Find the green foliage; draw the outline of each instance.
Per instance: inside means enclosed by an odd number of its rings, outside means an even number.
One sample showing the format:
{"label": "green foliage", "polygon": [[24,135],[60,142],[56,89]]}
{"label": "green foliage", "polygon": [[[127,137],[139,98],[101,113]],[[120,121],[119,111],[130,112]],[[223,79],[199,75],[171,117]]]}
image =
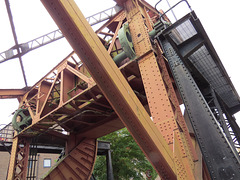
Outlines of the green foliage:
{"label": "green foliage", "polygon": [[[143,174],[144,173],[149,170],[151,171],[152,178],[150,179],[154,179],[157,177],[157,173],[147,159],[126,128],[120,130],[107,135],[99,139],[100,140],[107,141],[111,142],[112,157],[112,161],[114,177],[115,180],[125,180],[133,178],[135,180],[140,180],[144,179]],[[106,157],[104,156],[98,156],[95,165],[94,171],[93,173],[96,179],[101,180],[107,179],[106,170]]]}

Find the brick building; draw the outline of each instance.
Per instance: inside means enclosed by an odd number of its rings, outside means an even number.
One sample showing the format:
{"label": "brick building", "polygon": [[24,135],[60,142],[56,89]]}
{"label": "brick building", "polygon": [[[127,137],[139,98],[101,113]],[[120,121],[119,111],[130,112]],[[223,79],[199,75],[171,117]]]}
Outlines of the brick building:
{"label": "brick building", "polygon": [[[35,166],[36,170],[35,172],[36,178],[36,180],[39,180],[55,165],[57,158],[58,160],[59,154],[58,154],[38,153],[37,156],[37,161]],[[9,163],[10,155],[8,152],[0,152],[0,180],[5,180],[7,176],[7,172]],[[29,166],[31,169],[31,164]]]}

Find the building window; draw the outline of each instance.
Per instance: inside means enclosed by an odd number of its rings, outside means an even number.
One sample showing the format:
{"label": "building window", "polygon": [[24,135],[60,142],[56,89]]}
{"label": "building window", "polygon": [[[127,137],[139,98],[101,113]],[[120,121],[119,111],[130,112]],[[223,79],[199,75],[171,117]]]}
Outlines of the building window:
{"label": "building window", "polygon": [[51,159],[44,159],[43,163],[43,167],[46,168],[52,167],[51,166]]}
{"label": "building window", "polygon": [[32,159],[29,159],[28,162],[28,168],[32,168],[32,163],[33,163]]}

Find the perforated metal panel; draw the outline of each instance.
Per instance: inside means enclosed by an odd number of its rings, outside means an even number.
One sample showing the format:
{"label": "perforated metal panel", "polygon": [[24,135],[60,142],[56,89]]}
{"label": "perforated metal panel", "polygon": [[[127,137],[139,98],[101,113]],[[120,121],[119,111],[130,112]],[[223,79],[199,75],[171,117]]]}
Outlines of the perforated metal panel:
{"label": "perforated metal panel", "polygon": [[190,20],[187,20],[185,21],[172,30],[170,34],[169,35],[174,41],[177,45],[178,45],[187,40],[193,36],[197,34],[197,32],[192,24]]}
{"label": "perforated metal panel", "polygon": [[204,45],[189,57],[189,59],[206,79],[207,79],[209,83],[209,85],[210,83],[217,93],[229,107],[232,107],[238,105],[239,103],[237,96],[234,93],[229,83],[228,83],[226,78],[228,78],[221,73],[220,69],[214,61],[212,57]]}

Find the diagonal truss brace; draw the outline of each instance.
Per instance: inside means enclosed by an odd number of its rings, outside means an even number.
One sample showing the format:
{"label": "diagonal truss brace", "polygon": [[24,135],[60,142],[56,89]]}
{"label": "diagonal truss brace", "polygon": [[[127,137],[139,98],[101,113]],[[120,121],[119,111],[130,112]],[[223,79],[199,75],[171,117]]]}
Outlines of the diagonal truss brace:
{"label": "diagonal truss brace", "polygon": [[58,25],[63,33],[70,43],[73,48],[87,68],[95,81],[115,111],[126,126],[154,166],[159,174],[164,174],[169,179],[176,179],[174,164],[172,155],[167,144],[151,120],[148,114],[121,73],[104,47],[76,5],[73,1],[60,0],[62,1],[50,0],[42,0],[44,5]]}
{"label": "diagonal truss brace", "polygon": [[[5,51],[0,53],[0,63],[2,63],[11,59],[13,59],[17,57],[22,56],[31,51],[48,44],[56,41],[64,37],[64,36],[60,30],[58,30],[60,29],[53,31],[37,38],[24,43],[19,44],[20,53],[18,53],[16,45],[11,48]],[[123,9],[117,5],[115,5],[115,6],[95,14],[88,17],[86,19],[91,26],[95,25],[111,18]]]}

